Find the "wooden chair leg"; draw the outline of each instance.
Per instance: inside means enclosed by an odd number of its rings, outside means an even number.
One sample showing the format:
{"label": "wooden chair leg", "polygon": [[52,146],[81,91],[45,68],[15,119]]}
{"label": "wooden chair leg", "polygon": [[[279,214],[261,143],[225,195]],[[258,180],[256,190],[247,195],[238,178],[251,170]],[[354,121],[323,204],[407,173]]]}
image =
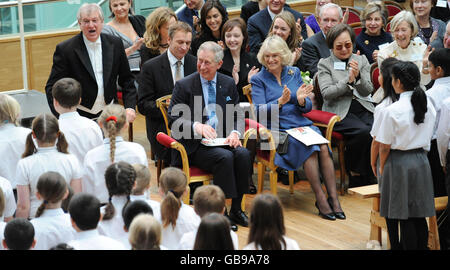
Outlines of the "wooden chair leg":
{"label": "wooden chair leg", "polygon": [[430,250],[440,250],[440,246],[438,228],[437,223],[436,216],[434,216],[429,218],[429,222],[428,226],[429,226],[428,246]]}
{"label": "wooden chair leg", "polygon": [[187,185],[186,192],[184,197],[183,199],[183,203],[187,205],[189,205],[190,195],[190,188],[188,183]]}
{"label": "wooden chair leg", "polygon": [[294,192],[294,175],[295,171],[288,171],[289,183],[289,188],[290,194],[293,194]]}
{"label": "wooden chair leg", "polygon": [[133,142],[133,123],[129,123],[128,131],[129,139],[130,142]]}
{"label": "wooden chair leg", "polygon": [[343,141],[340,141],[338,145],[338,157],[340,169],[340,195],[345,195],[345,190],[346,192],[345,185],[346,178],[345,163],[344,154],[345,146]]}
{"label": "wooden chair leg", "polygon": [[157,164],[157,184],[158,188],[159,186],[160,180],[159,182],[161,171],[164,165],[162,160],[158,159]]}
{"label": "wooden chair leg", "polygon": [[277,174],[276,170],[271,170],[270,173],[270,183],[271,193],[276,196],[277,194],[277,184],[278,172]]}
{"label": "wooden chair leg", "polygon": [[265,166],[260,162],[258,162],[257,165],[257,169],[258,177],[257,175],[258,183],[257,192],[258,194],[262,193],[263,189],[264,182],[265,170]]}
{"label": "wooden chair leg", "polygon": [[242,199],[241,206],[241,210],[245,212],[246,206],[246,196],[245,193]]}

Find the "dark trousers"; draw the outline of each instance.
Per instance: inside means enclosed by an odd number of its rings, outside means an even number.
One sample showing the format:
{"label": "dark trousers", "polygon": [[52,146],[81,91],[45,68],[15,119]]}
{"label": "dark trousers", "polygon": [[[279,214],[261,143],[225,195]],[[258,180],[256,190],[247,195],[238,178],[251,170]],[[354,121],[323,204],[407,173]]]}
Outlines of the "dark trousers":
{"label": "dark trousers", "polygon": [[447,194],[445,179],[445,177],[442,166],[441,166],[437,144],[436,140],[432,140],[431,142],[431,146],[430,150],[427,155],[429,161],[432,174],[433,182],[434,193],[434,197],[437,197],[446,196]]}
{"label": "dark trousers", "polygon": [[[386,218],[386,223],[390,242],[392,250],[426,250],[428,241],[428,228],[427,223],[425,218],[410,218],[406,220],[390,219]],[[400,239],[399,241],[398,226],[400,223]]]}
{"label": "dark trousers", "polygon": [[150,143],[152,152],[155,154],[155,158],[158,160],[159,159],[164,161],[165,166],[169,166],[171,163],[171,151],[167,148],[162,145],[156,140],[156,136],[158,132],[163,132],[167,134],[167,132],[164,120],[153,120],[149,117],[146,117],[146,125],[147,137]]}
{"label": "dark trousers", "polygon": [[81,116],[86,117],[95,121],[96,121],[97,118],[101,115],[102,111],[97,114],[91,114],[82,110],[77,109],[77,111]]}
{"label": "dark trousers", "polygon": [[361,174],[365,178],[373,177],[373,175],[370,164],[370,151],[372,140],[370,133],[373,122],[373,114],[361,105],[357,100],[353,99],[348,113],[344,119],[334,125],[334,131],[343,134],[345,142],[345,160],[347,171],[352,171]]}

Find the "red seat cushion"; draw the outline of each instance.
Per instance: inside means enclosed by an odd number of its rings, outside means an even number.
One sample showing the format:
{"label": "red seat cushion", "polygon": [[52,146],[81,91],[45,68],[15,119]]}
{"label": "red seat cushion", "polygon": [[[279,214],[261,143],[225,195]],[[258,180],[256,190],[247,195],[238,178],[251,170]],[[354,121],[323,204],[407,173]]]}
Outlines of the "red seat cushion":
{"label": "red seat cushion", "polygon": [[270,161],[270,151],[268,150],[262,150],[258,149],[257,152],[257,156],[267,161]]}
{"label": "red seat cushion", "polygon": [[347,24],[355,23],[356,22],[360,22],[360,19],[359,14],[355,13],[353,10],[349,10],[349,15],[348,17]]}
{"label": "red seat cushion", "polygon": [[342,134],[338,132],[334,132],[333,130],[332,135],[332,139],[343,140],[344,138]]}
{"label": "red seat cushion", "polygon": [[171,143],[175,142],[177,141],[166,134],[162,132],[159,132],[156,137],[156,138],[159,143],[167,148],[170,148]]}
{"label": "red seat cushion", "polygon": [[337,114],[319,110],[312,110],[309,112],[302,115],[314,122],[319,123],[328,124],[331,118]]}
{"label": "red seat cushion", "polygon": [[378,80],[379,73],[379,69],[378,67],[374,69],[372,75],[372,82],[375,90],[379,88],[380,86],[380,84]]}
{"label": "red seat cushion", "polygon": [[402,11],[403,10],[398,7],[393,5],[387,4],[384,6],[387,8],[388,12],[388,17],[394,16],[398,13]]}
{"label": "red seat cushion", "polygon": [[189,171],[190,169],[190,174],[191,178],[193,176],[202,176],[207,175],[212,173],[203,170],[199,168],[194,166],[190,166]]}

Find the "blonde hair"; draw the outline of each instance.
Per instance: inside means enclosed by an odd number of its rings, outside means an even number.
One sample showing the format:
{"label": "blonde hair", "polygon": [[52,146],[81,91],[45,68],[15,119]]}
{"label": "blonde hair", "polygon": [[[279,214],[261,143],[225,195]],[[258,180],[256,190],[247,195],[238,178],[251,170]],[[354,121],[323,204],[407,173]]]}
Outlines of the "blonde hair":
{"label": "blonde hair", "polygon": [[187,185],[187,180],[186,176],[183,171],[174,167],[170,167],[163,170],[160,176],[160,189],[164,192],[165,196],[161,202],[161,214],[162,224],[164,228],[171,224],[173,228],[175,228],[178,215],[179,211],[181,207],[181,198],[186,189]]}
{"label": "blonde hair", "polygon": [[134,218],[130,225],[128,238],[133,250],[159,250],[160,248],[162,229],[160,224],[152,215],[148,214],[140,214]]}
{"label": "blonde hair", "polygon": [[161,26],[169,22],[172,16],[177,20],[178,20],[176,15],[172,9],[167,7],[159,7],[149,14],[146,20],[145,27],[146,25],[146,30],[143,36],[146,47],[153,51],[157,51],[159,48],[161,40],[161,36],[160,31]]}
{"label": "blonde hair", "polygon": [[[114,163],[116,136],[119,136],[121,129],[125,126],[126,122],[126,112],[122,105],[115,104],[111,104],[106,106],[98,119],[98,123],[101,124],[102,128],[107,134],[104,136],[108,136],[110,140],[110,157],[111,163]],[[115,117],[115,120],[111,118],[111,117]]]}
{"label": "blonde hair", "polygon": [[299,37],[300,35],[297,29],[295,19],[291,12],[287,11],[282,11],[282,12],[276,15],[273,20],[270,28],[269,33],[272,33],[275,21],[278,18],[282,19],[288,26],[290,29],[290,34],[286,41],[286,42],[288,46],[291,51],[298,47],[299,43]]}
{"label": "blonde hair", "polygon": [[205,186],[198,187],[195,191],[193,197],[194,211],[201,217],[205,216],[208,212],[209,213],[213,212],[221,214],[225,207],[226,200],[225,195],[221,188],[216,185],[203,185]]}
{"label": "blonde hair", "polygon": [[133,195],[137,195],[142,194],[149,185],[150,183],[151,178],[151,174],[149,168],[141,164],[134,164],[132,165],[135,170],[136,174],[136,185],[132,192]]}
{"label": "blonde hair", "polygon": [[6,94],[0,94],[0,125],[1,125],[7,121],[7,122],[12,123],[17,126],[19,126],[20,105],[19,104],[14,98]]}
{"label": "blonde hair", "polygon": [[394,16],[390,23],[391,23],[391,27],[390,32],[393,33],[399,25],[400,23],[404,21],[408,23],[412,31],[411,38],[412,40],[418,33],[418,26],[415,18],[412,12],[404,10]]}
{"label": "blonde hair", "polygon": [[264,54],[268,52],[275,53],[279,53],[281,57],[281,62],[282,66],[286,66],[290,64],[292,60],[292,53],[288,47],[285,41],[280,37],[276,35],[271,35],[266,38],[262,44],[257,56],[258,61],[264,66],[266,67],[267,64],[264,59]]}
{"label": "blonde hair", "polygon": [[388,13],[388,12],[384,5],[381,1],[375,1],[373,2],[369,2],[361,13],[360,16],[361,23],[364,28],[365,26],[366,20],[368,19],[370,15],[374,13],[379,12],[383,22],[383,27],[387,25]]}

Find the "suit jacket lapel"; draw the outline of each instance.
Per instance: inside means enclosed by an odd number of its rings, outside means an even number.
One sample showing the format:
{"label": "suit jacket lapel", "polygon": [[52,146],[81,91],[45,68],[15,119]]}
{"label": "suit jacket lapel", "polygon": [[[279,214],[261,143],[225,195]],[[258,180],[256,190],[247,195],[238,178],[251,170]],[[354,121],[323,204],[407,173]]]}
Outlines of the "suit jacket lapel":
{"label": "suit jacket lapel", "polygon": [[162,73],[164,79],[165,75],[163,74],[167,74],[167,77],[168,81],[172,87],[170,87],[167,89],[173,88],[174,83],[174,79],[172,73],[171,66],[170,68],[170,63],[168,57],[167,50],[164,54],[161,65]]}
{"label": "suit jacket lapel", "polygon": [[186,54],[185,58],[184,67],[184,75],[185,77],[195,72],[196,70],[196,58],[190,55],[191,54]]}
{"label": "suit jacket lapel", "polygon": [[102,51],[102,57],[103,73],[103,77],[104,87],[107,87],[107,81],[111,74],[114,60],[114,49],[113,44],[111,44],[101,33]]}
{"label": "suit jacket lapel", "polygon": [[91,62],[89,56],[86,46],[83,39],[82,33],[80,33],[79,36],[78,42],[79,44],[78,45],[74,50],[80,59],[83,65],[95,81],[95,76]]}

